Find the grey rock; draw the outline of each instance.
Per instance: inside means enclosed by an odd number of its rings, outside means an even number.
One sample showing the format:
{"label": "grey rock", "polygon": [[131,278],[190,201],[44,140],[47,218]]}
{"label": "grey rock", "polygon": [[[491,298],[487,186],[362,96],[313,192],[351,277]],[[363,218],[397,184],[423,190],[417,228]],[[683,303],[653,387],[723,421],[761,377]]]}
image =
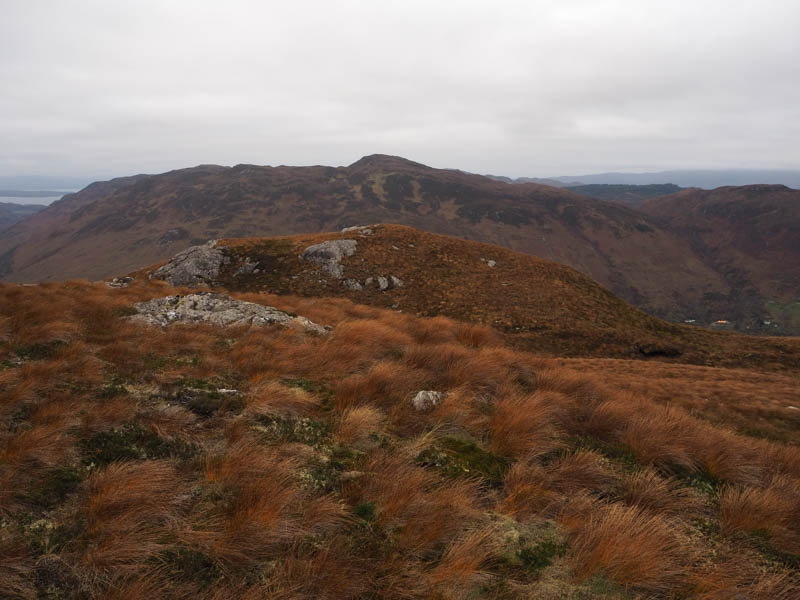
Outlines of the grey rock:
{"label": "grey rock", "polygon": [[377,282],[378,286],[381,291],[384,291],[389,288],[389,281],[386,277],[380,276],[378,277],[377,278]]}
{"label": "grey rock", "polygon": [[255,273],[259,272],[258,265],[260,264],[257,262],[252,262],[248,256],[234,274],[236,276],[246,276]]}
{"label": "grey rock", "polygon": [[342,281],[343,288],[344,287],[347,289],[357,291],[361,291],[363,288],[362,284],[358,280],[354,279],[346,279]]}
{"label": "grey rock", "polygon": [[135,304],[138,314],[131,316],[131,320],[153,325],[166,326],[178,323],[207,323],[219,326],[239,326],[243,325],[260,326],[271,324],[299,328],[303,330],[322,334],[327,332],[326,328],[316,324],[304,317],[290,315],[271,307],[249,302],[239,301],[222,294],[207,292],[199,292],[184,296],[176,295],[159,298]]}
{"label": "grey rock", "polygon": [[419,412],[423,412],[431,409],[438,405],[444,398],[444,393],[430,390],[423,390],[416,393],[412,400],[412,403],[415,409]]}
{"label": "grey rock", "polygon": [[390,281],[392,285],[392,287],[403,287],[404,283],[401,279],[397,277],[392,275],[391,277],[390,275]]}
{"label": "grey rock", "polygon": [[488,259],[487,264],[489,267],[493,267],[496,265],[496,261],[494,260],[489,260]]}
{"label": "grey rock", "polygon": [[370,277],[365,280],[365,286],[370,286],[374,282],[374,278]]}
{"label": "grey rock", "polygon": [[341,279],[343,275],[343,268],[340,262],[343,258],[354,254],[357,246],[356,240],[346,239],[341,240],[331,240],[310,246],[306,248],[299,258],[305,260],[317,263],[321,265],[321,269],[337,279]]}
{"label": "grey rock", "polygon": [[129,284],[135,280],[135,278],[125,276],[127,277],[115,278],[110,281],[111,282],[106,282],[106,286],[114,288],[125,288],[129,286]]}
{"label": "grey rock", "polygon": [[182,286],[193,287],[210,283],[218,277],[221,266],[229,261],[220,248],[216,248],[216,240],[212,240],[204,245],[191,247],[179,253],[166,264],[155,271],[151,277],[163,280],[174,286]]}

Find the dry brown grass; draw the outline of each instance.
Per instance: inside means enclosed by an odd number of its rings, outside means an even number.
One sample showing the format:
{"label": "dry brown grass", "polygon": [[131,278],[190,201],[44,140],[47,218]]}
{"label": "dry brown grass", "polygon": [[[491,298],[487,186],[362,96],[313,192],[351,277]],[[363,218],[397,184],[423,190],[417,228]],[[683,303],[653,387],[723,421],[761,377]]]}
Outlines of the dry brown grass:
{"label": "dry brown grass", "polygon": [[359,494],[361,501],[374,502],[377,520],[384,528],[397,532],[398,540],[402,546],[415,553],[423,553],[435,544],[448,539],[460,531],[478,514],[475,496],[475,483],[468,481],[443,482],[428,470],[411,465],[400,457],[393,457],[379,452],[366,465],[366,476]]}
{"label": "dry brown grass", "polygon": [[602,571],[619,584],[633,586],[665,594],[679,587],[683,574],[687,550],[675,534],[675,525],[663,517],[633,506],[594,504],[586,514],[584,506],[580,513],[567,513],[562,521],[571,538],[572,559],[579,574],[585,578]]}
{"label": "dry brown grass", "polygon": [[431,571],[428,576],[429,584],[432,589],[438,589],[444,598],[469,598],[477,592],[476,586],[491,576],[484,569],[488,562],[498,550],[497,533],[492,527],[465,533],[448,547],[439,563]]}
{"label": "dry brown grass", "polygon": [[142,463],[115,463],[92,475],[88,483],[88,493],[83,508],[87,523],[87,532],[91,541],[85,551],[85,562],[96,570],[123,569],[134,569],[139,567],[143,561],[165,547],[165,536],[173,510],[172,504],[178,483],[174,469],[170,464],[164,461],[149,461]]}
{"label": "dry brown grass", "polygon": [[654,513],[677,514],[697,508],[698,498],[689,490],[680,486],[678,482],[671,478],[666,478],[650,468],[624,475],[617,487],[616,496],[626,504],[646,509]]}
{"label": "dry brown grass", "polygon": [[[327,337],[270,327],[229,330],[201,327],[155,329],[131,324],[122,317],[132,302],[173,291],[143,280],[122,291],[83,282],[37,288],[0,286],[2,357],[0,408],[0,501],[4,522],[0,573],[20,598],[41,595],[35,575],[43,562],[40,535],[22,516],[48,526],[47,560],[60,560],[89,597],[243,598],[474,597],[500,579],[509,598],[524,597],[540,579],[607,576],[639,593],[723,598],[726,589],[758,597],[790,598],[797,573],[766,565],[767,551],[797,552],[799,448],[739,434],[706,418],[676,396],[671,403],[623,386],[587,367],[588,375],[500,346],[491,330],[438,318],[424,319],[335,300],[249,295],[247,299],[276,305],[335,327]],[[536,524],[557,517],[569,543],[567,557],[536,575],[505,563]],[[124,446],[131,422],[160,449],[161,457],[97,464],[86,449],[106,438]],[[176,393],[194,387],[238,389],[244,406],[223,402],[211,414],[198,412]],[[434,465],[421,454],[451,436],[475,441],[474,445]],[[725,584],[724,565],[732,552],[744,553],[755,566],[748,576]],[[419,388],[447,392],[442,404],[427,412],[416,412],[409,400]],[[472,478],[475,469],[453,470],[448,460],[503,466],[493,476]],[[704,520],[722,527],[720,536],[700,535],[691,523]],[[32,307],[12,316],[13,306],[30,298]],[[758,547],[747,536],[769,530]],[[57,324],[47,328],[48,302]],[[65,336],[64,343],[51,344],[56,331]],[[516,534],[498,530],[499,518]],[[707,487],[690,492],[697,479]]]}
{"label": "dry brown grass", "polygon": [[518,459],[528,459],[551,450],[558,445],[552,414],[553,410],[552,397],[545,392],[521,395],[509,395],[501,398],[495,403],[489,426],[492,448],[499,453]]}
{"label": "dry brown grass", "polygon": [[293,416],[307,414],[319,405],[319,400],[306,391],[296,387],[290,387],[273,380],[264,380],[254,385],[248,395],[246,409],[247,415],[254,416],[272,415]]}
{"label": "dry brown grass", "polygon": [[755,488],[747,486],[729,486],[720,494],[720,521],[723,533],[748,532],[758,532],[767,535],[788,552],[796,553],[800,552],[800,480],[783,476],[773,478],[764,488]]}
{"label": "dry brown grass", "polygon": [[360,406],[352,408],[346,409],[342,414],[335,431],[335,435],[338,441],[342,443],[356,444],[357,445],[362,444],[368,439],[370,435],[381,431],[386,417],[379,409],[369,406]]}

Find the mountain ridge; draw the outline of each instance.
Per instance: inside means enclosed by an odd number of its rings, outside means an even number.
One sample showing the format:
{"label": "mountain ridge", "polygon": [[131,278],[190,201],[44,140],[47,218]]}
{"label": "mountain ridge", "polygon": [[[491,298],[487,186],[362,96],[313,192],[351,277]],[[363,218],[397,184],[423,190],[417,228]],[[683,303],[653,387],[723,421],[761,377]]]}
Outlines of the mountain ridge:
{"label": "mountain ridge", "polygon": [[759,293],[742,301],[734,293],[741,281],[730,278],[677,228],[665,222],[663,216],[533,183],[511,184],[456,170],[436,169],[398,157],[371,154],[347,167],[276,167],[203,165],[156,175],[138,175],[90,185],[0,234],[0,268],[8,281],[35,281],[69,277],[102,278],[167,258],[187,246],[222,237],[256,237],[329,231],[366,222],[401,223],[433,232],[488,242],[570,265],[649,313],[677,321],[727,319],[744,329],[762,330],[766,301],[777,300],[783,305],[792,302],[791,294],[777,299],[763,295],[757,272],[751,286]]}

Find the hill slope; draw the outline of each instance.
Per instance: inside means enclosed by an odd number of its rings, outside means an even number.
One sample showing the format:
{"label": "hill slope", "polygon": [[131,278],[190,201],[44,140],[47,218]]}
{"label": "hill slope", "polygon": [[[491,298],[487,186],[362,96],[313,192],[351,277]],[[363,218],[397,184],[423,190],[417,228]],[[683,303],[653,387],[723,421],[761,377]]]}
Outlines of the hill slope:
{"label": "hill slope", "polygon": [[768,328],[778,332],[800,332],[800,191],[777,185],[758,185],[741,187],[724,187],[709,191],[694,189],[643,202],[639,208],[691,243],[696,255],[708,266],[723,276],[731,291],[727,294],[711,293],[704,300],[704,304],[710,311],[699,317],[708,319],[713,309],[719,315],[733,314],[742,319],[748,319],[754,328],[762,327],[764,320],[771,321]]}
{"label": "hill slope", "polygon": [[688,242],[655,224],[649,217],[621,205],[594,200],[565,190],[532,184],[508,184],[458,171],[433,169],[398,157],[368,156],[346,168],[312,167],[203,166],[152,176],[140,176],[96,184],[57,203],[40,214],[0,236],[0,261],[8,281],[33,281],[72,277],[100,278],[169,257],[187,245],[219,237],[267,236],[337,230],[345,226],[374,222],[401,223],[429,231],[489,242],[572,266],[638,306],[658,315],[690,315],[705,294],[730,294],[730,288],[719,275],[696,258]]}
{"label": "hill slope", "polygon": [[[346,232],[273,238],[225,239],[219,241],[221,269],[204,282],[231,291],[348,298],[358,303],[399,310],[421,316],[442,315],[465,321],[492,326],[505,335],[507,342],[519,348],[553,355],[574,356],[658,357],[702,364],[757,365],[769,368],[800,368],[800,340],[750,337],[668,323],[643,313],[570,267],[503,248],[394,225],[375,225]],[[309,246],[339,240],[353,240],[353,255],[341,257],[335,275],[322,264],[301,258]],[[164,276],[151,267],[133,274],[139,279]]]}
{"label": "hill slope", "polygon": [[[427,319],[335,299],[247,294],[246,299],[274,303],[330,328],[323,334],[272,325],[228,327],[195,324],[154,327],[130,319],[136,303],[186,291],[141,278],[123,289],[77,281],[30,286],[0,284],[0,523],[0,583],[4,598],[149,598],[211,600],[276,598],[302,600],[432,599],[464,600],[468,598],[610,600],[691,598],[706,599],[795,600],[800,589],[800,448],[741,434],[694,416],[668,397],[666,404],[604,384],[605,374],[591,378],[502,345],[487,328],[441,318]],[[427,406],[413,403],[420,389],[440,392]],[[772,410],[769,399],[757,398],[749,408]]]}
{"label": "hill slope", "polygon": [[45,208],[45,205],[33,204],[21,204],[9,202],[0,202],[0,229],[5,229],[16,223],[21,221]]}

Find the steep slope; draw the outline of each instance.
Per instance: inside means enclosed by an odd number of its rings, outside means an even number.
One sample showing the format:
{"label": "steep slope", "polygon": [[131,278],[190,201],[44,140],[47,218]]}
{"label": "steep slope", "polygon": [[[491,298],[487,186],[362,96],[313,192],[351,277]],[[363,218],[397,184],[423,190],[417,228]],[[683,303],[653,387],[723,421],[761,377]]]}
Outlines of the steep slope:
{"label": "steep slope", "polygon": [[[396,225],[375,225],[346,232],[273,238],[225,239],[217,242],[219,271],[195,281],[231,291],[348,298],[356,303],[394,309],[420,316],[443,316],[491,326],[503,333],[508,343],[520,348],[550,355],[652,358],[716,365],[755,365],[771,368],[800,368],[800,340],[743,336],[668,323],[643,313],[570,267],[495,246],[444,236]],[[343,240],[352,250],[352,255],[342,255],[335,267],[307,259],[309,246]],[[175,260],[163,271],[153,267],[133,273],[137,280],[164,277],[169,281],[187,283],[185,262]],[[207,273],[209,261],[204,259],[193,272]]]}
{"label": "steep slope", "polygon": [[312,167],[203,166],[152,176],[141,176],[97,184],[65,199],[0,236],[0,257],[9,281],[32,281],[77,277],[100,278],[168,257],[187,245],[212,238],[314,233],[362,223],[387,222],[406,224],[429,231],[489,242],[573,266],[629,301],[655,314],[683,319],[706,294],[730,294],[730,287],[710,268],[695,258],[689,244],[643,215],[621,205],[594,200],[564,190],[533,184],[508,184],[459,171],[434,169],[399,158],[377,155],[364,158],[346,168]]}
{"label": "steep slope", "polygon": [[753,329],[798,333],[800,329],[800,192],[780,185],[755,185],[742,187],[724,187],[709,191],[696,189],[685,190],[673,195],[649,200],[640,205],[641,210],[691,242],[696,255],[708,266],[722,275],[731,291],[727,293],[709,293],[702,301],[708,312],[698,315],[703,320],[716,313],[721,319],[731,315]]}
{"label": "steep slope", "polygon": [[4,229],[42,210],[46,206],[37,204],[20,204],[9,202],[0,202],[0,229]]}

